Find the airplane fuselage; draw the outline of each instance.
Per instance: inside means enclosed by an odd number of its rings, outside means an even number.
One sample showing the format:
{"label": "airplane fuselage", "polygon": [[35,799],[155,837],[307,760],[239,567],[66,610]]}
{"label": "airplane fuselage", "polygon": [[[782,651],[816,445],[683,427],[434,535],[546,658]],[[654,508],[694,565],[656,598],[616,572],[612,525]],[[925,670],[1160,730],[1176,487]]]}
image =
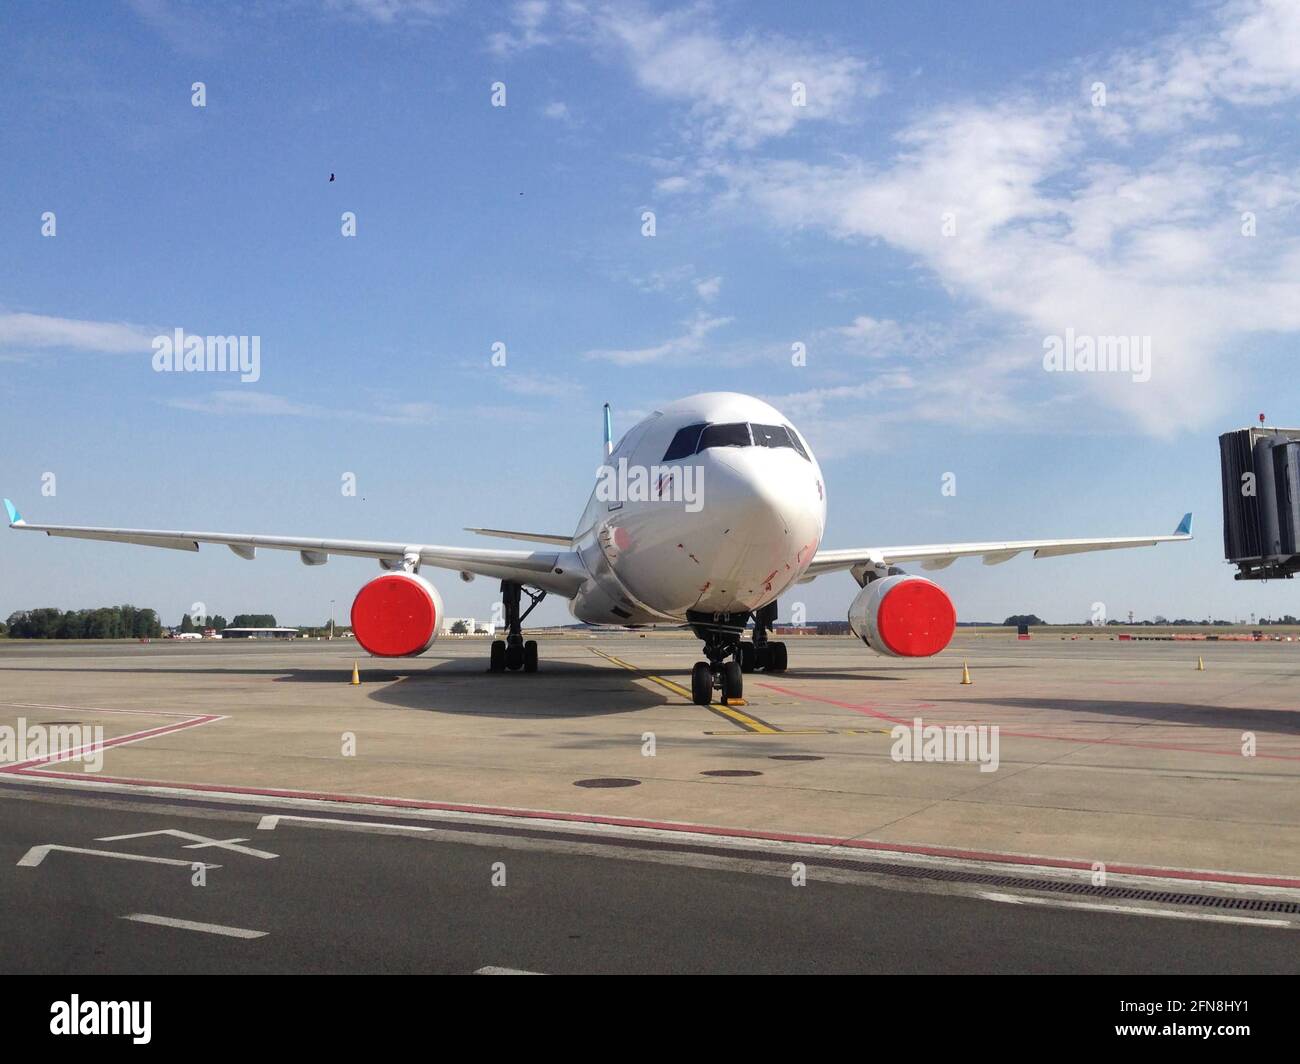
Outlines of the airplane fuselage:
{"label": "airplane fuselage", "polygon": [[733,393],[710,393],[689,397],[659,409],[630,429],[607,458],[575,534],[575,548],[588,575],[570,604],[575,618],[591,623],[628,625],[681,624],[690,615],[747,613],[775,600],[803,576],[823,537],[826,513],[825,485],[815,456],[795,427],[771,405],[749,396]]}

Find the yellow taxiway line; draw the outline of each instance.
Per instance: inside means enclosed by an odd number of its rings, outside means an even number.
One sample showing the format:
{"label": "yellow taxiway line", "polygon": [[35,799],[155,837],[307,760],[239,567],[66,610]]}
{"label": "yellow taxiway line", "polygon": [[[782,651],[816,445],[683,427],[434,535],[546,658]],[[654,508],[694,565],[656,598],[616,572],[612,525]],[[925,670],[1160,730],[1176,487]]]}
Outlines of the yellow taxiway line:
{"label": "yellow taxiway line", "polygon": [[[728,720],[749,732],[757,734],[780,734],[781,729],[735,707],[724,702],[715,702],[706,707],[712,712]],[[692,693],[680,684],[660,676],[648,673],[639,667],[594,647],[587,647],[594,653],[625,669],[637,672],[647,679],[666,689],[684,697],[694,705]]]}

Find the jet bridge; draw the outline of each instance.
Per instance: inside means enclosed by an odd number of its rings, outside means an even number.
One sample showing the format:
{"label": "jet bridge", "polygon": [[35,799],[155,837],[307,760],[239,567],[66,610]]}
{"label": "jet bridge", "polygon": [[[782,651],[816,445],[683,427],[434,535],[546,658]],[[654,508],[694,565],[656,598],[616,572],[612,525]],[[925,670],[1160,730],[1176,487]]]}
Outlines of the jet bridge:
{"label": "jet bridge", "polygon": [[1261,425],[1228,432],[1220,436],[1224,545],[1226,559],[1237,567],[1236,580],[1290,579],[1300,568],[1300,430],[1264,426],[1261,414]]}

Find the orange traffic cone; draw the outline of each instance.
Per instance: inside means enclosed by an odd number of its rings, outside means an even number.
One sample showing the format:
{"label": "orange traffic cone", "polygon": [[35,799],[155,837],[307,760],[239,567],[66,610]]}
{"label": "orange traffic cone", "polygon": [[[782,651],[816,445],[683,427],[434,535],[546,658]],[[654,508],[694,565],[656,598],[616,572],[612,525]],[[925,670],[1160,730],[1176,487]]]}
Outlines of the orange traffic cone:
{"label": "orange traffic cone", "polygon": [[963,685],[971,685],[973,682],[970,675],[967,663],[963,662],[962,678],[960,682]]}
{"label": "orange traffic cone", "polygon": [[359,676],[358,664],[355,660],[350,683],[352,685],[360,685],[361,682]]}

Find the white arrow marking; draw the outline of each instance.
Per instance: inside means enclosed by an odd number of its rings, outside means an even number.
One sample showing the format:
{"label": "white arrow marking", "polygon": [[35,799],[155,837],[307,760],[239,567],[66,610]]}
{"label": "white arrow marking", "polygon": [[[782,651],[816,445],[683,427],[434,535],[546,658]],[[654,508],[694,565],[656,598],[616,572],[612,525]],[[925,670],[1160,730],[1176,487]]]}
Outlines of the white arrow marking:
{"label": "white arrow marking", "polygon": [[214,847],[264,859],[278,858],[278,854],[241,846],[235,844],[247,841],[246,839],[217,840],[200,835],[175,829],[164,829],[164,830],[106,837],[101,837],[96,841],[120,841],[164,835],[189,840],[195,844],[184,848],[195,849]]}
{"label": "white arrow marking", "polygon": [[267,936],[267,932],[185,920],[148,914],[137,913],[123,916],[122,919],[147,924],[177,928],[243,939],[254,939]]}
{"label": "white arrow marking", "polygon": [[485,966],[475,971],[473,974],[478,975],[543,975],[544,973],[494,966]]}
{"label": "white arrow marking", "polygon": [[50,844],[31,848],[16,865],[20,867],[35,867],[40,865],[49,853],[56,851],[98,856],[124,860],[190,867],[201,864],[205,869],[218,869],[220,865],[176,859],[65,846]]}

